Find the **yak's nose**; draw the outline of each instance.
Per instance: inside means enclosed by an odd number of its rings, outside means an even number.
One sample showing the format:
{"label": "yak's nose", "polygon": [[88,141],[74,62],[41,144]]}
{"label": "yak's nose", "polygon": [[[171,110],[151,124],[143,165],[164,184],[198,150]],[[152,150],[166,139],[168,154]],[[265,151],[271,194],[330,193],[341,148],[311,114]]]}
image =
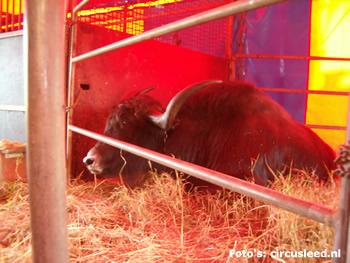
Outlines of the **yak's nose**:
{"label": "yak's nose", "polygon": [[83,159],[83,163],[88,166],[89,165],[93,164],[95,160],[94,158],[90,156],[91,157],[87,156]]}

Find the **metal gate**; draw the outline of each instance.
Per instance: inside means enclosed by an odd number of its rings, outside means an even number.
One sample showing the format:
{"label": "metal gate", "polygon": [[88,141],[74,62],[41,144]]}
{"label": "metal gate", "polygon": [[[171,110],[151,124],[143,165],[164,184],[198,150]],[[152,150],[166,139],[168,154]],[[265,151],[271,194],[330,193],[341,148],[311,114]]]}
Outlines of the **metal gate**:
{"label": "metal gate", "polygon": [[[320,205],[293,198],[263,187],[202,167],[179,160],[127,143],[82,129],[71,125],[72,117],[71,112],[68,112],[68,124],[67,129],[68,135],[67,146],[69,159],[71,133],[75,132],[105,143],[136,155],[161,164],[225,188],[251,197],[264,202],[303,216],[308,217],[312,219],[336,228],[336,233],[335,248],[342,250],[342,257],[335,262],[347,262],[350,258],[350,250],[347,254],[348,235],[349,225],[348,219],[350,202],[349,187],[350,182],[347,174],[342,179],[342,191],[340,201],[340,207],[338,211],[333,211]],[[261,7],[278,3],[285,0],[242,0],[223,5],[212,9],[141,33],[103,47],[99,48],[78,56],[72,57],[75,35],[74,22],[77,18],[77,12],[90,1],[84,0],[75,7],[72,14],[73,27],[71,31],[69,70],[68,110],[71,110],[73,101],[72,80],[75,64],[86,59],[114,50],[136,44],[149,39],[157,38],[166,34],[221,18],[236,14]],[[33,153],[29,158],[29,163],[35,160],[38,156]],[[48,185],[47,181],[43,182],[38,179],[38,183]],[[50,206],[56,206],[53,201]],[[31,177],[34,170],[30,170]],[[51,188],[55,185],[51,183]],[[52,209],[48,205],[47,209]],[[41,248],[36,248],[38,252]],[[31,136],[35,137],[34,132]],[[50,253],[47,249],[46,253]]]}

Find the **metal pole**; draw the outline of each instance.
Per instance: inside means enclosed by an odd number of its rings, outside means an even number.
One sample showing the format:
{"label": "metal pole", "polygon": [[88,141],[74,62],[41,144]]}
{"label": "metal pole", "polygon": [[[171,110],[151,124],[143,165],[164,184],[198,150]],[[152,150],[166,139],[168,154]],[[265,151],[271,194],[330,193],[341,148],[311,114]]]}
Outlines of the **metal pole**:
{"label": "metal pole", "polygon": [[[9,0],[6,0],[6,11],[5,26],[5,32],[8,32],[9,24],[8,26],[9,10]],[[2,17],[1,18],[2,20]]]}
{"label": "metal pole", "polygon": [[[75,66],[72,62],[73,55],[75,51],[76,47],[76,34],[77,12],[87,4],[90,0],[84,0],[74,7],[72,12],[70,30],[69,49],[68,74],[67,97],[67,124],[72,124],[73,119],[73,115],[74,93],[74,84]],[[69,130],[67,125],[66,133],[66,151],[67,173],[67,179],[70,180],[72,168],[72,134]]]}
{"label": "metal pole", "polygon": [[187,28],[202,24],[210,21],[226,17],[235,14],[274,4],[285,1],[287,0],[241,0],[224,5],[177,21],[170,23],[166,25],[155,28],[146,32],[142,34],[131,37],[108,45],[94,50],[78,56],[73,58],[72,62],[74,63],[89,58],[117,49],[135,44],[167,34]]}
{"label": "metal pole", "polygon": [[0,111],[17,111],[24,112],[26,111],[25,106],[19,105],[0,105]]}
{"label": "metal pole", "polygon": [[14,31],[15,30],[14,25],[15,24],[14,21],[14,17],[15,9],[14,0],[11,1],[12,6],[10,7],[12,7],[11,20],[11,31]]}
{"label": "metal pole", "polygon": [[227,24],[226,28],[227,30],[226,37],[226,41],[225,45],[226,47],[225,58],[227,59],[228,65],[228,74],[227,78],[229,81],[233,81],[235,78],[235,73],[234,75],[235,69],[235,62],[233,59],[233,53],[232,55],[233,47],[233,37],[234,39],[233,32],[234,22],[234,18],[233,16],[229,16],[227,19]]}
{"label": "metal pole", "polygon": [[[335,223],[335,234],[334,249],[336,252],[339,248],[341,252],[341,258],[334,261],[334,262],[341,263],[350,262],[350,252],[348,247],[349,239],[348,234],[350,230],[349,226],[350,204],[350,181],[349,174],[341,179],[341,186],[339,202],[339,206]],[[348,254],[347,252],[348,249]]]}
{"label": "metal pole", "polygon": [[[341,253],[341,258],[338,260],[333,260],[333,262],[337,262],[344,263],[350,261],[350,196],[350,147],[348,144],[341,147],[339,156],[337,160],[338,170],[342,176],[341,181],[340,195],[339,202],[339,206],[335,224],[335,233],[334,250],[340,249]],[[349,144],[350,138],[350,100],[349,98],[348,109],[347,132],[346,140]]]}
{"label": "metal pole", "polygon": [[271,189],[258,185],[212,170],[158,153],[154,151],[150,150],[118,140],[70,125],[69,128],[70,130],[94,139],[147,159],[206,181],[241,194],[243,194],[258,200],[286,210],[328,225],[333,225],[333,219],[334,213],[331,209],[309,202],[285,195]]}
{"label": "metal pole", "polygon": [[72,17],[77,15],[75,14],[84,7],[90,0],[84,0],[82,1],[77,5],[73,8]]}
{"label": "metal pole", "polygon": [[0,33],[2,33],[3,32],[2,27],[2,20],[3,14],[2,10],[3,6],[3,0],[0,0]]}
{"label": "metal pole", "polygon": [[40,262],[61,263],[68,262],[66,212],[66,185],[65,148],[64,144],[65,138],[65,108],[64,93],[66,68],[65,59],[65,17],[66,1],[56,1],[29,0],[25,2],[24,52],[25,56],[25,83],[27,102],[27,135],[28,149],[27,170],[29,177],[29,187],[32,237],[32,252],[33,262]]}

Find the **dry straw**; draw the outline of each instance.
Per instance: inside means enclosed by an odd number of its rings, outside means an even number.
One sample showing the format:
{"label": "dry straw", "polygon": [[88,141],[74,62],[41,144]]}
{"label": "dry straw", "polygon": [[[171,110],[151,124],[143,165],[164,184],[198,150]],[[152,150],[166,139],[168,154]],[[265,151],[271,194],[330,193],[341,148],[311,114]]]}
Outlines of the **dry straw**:
{"label": "dry straw", "polygon": [[[213,194],[197,191],[189,192],[184,190],[185,186],[182,180],[173,178],[166,174],[159,175],[152,173],[144,188],[131,191],[107,182],[92,182],[74,181],[68,188],[67,207],[70,254],[70,262],[279,262],[320,262],[315,259],[309,258],[287,259],[275,258],[268,256],[264,258],[229,258],[230,250],[263,251],[267,255],[276,249],[293,251],[306,250],[319,251],[325,249],[332,250],[333,230],[321,224],[263,204],[243,196],[225,191]],[[0,262],[31,262],[31,258],[28,193],[27,184],[21,182],[3,183],[0,187]],[[337,195],[337,184],[333,182],[326,185],[319,184],[312,176],[299,173],[285,177],[277,176],[272,188],[290,195],[320,203],[335,209]]]}

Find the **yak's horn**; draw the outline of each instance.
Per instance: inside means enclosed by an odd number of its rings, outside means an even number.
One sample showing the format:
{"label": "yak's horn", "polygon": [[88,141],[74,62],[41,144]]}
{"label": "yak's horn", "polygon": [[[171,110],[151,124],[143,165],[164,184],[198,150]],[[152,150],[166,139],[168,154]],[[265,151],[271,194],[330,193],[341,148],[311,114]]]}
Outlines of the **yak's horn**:
{"label": "yak's horn", "polygon": [[160,115],[151,115],[149,116],[153,123],[159,127],[164,130],[168,130],[172,127],[178,112],[189,97],[202,89],[214,84],[220,84],[224,82],[220,80],[209,80],[207,81],[201,82],[187,87],[175,95],[168,104],[166,109],[164,113]]}
{"label": "yak's horn", "polygon": [[154,91],[154,87],[150,87],[139,91],[134,95],[135,97],[138,96],[144,95],[152,91],[153,89]]}

